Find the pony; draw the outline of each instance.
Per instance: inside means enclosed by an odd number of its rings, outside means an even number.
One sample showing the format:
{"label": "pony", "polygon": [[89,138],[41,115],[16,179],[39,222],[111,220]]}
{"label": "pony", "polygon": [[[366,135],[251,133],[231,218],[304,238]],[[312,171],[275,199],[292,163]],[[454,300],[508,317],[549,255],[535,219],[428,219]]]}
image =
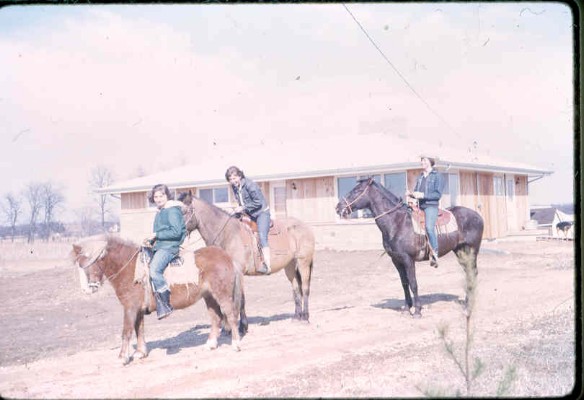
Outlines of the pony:
{"label": "pony", "polygon": [[[419,300],[415,266],[415,261],[429,260],[429,252],[425,233],[419,234],[415,232],[412,217],[412,211],[403,200],[378,183],[373,178],[361,179],[357,184],[336,206],[336,212],[342,218],[346,217],[356,210],[363,209],[368,209],[372,212],[376,223],[382,234],[382,239],[384,250],[391,259],[399,274],[405,297],[405,303],[404,310],[410,311],[413,305],[415,312],[411,315],[415,318],[421,318],[421,305]],[[439,247],[439,257],[453,251],[466,274],[467,294],[465,302],[467,306],[470,295],[474,289],[475,279],[478,273],[477,264],[477,258],[481,243],[484,226],[483,218],[475,211],[465,207],[455,206],[448,209],[453,215],[456,221],[457,229],[453,232],[438,235]]]}
{"label": "pony", "polygon": [[[294,320],[309,321],[309,304],[310,282],[313,266],[313,260],[315,249],[315,237],[309,226],[295,218],[284,218],[272,221],[273,225],[268,236],[271,253],[271,272],[275,273],[283,269],[292,286],[295,307]],[[177,198],[184,203],[183,213],[188,234],[197,229],[206,245],[216,245],[226,250],[229,255],[238,263],[243,266],[245,275],[257,275],[256,267],[260,261],[257,248],[257,243],[249,226],[220,208],[196,197],[190,191],[181,193]]]}
{"label": "pony", "polygon": [[[78,267],[81,286],[85,293],[95,293],[106,279],[112,286],[124,312],[121,349],[119,355],[125,365],[135,358],[139,359],[147,357],[148,353],[144,332],[144,315],[149,314],[156,310],[156,303],[147,279],[137,279],[140,266],[137,261],[142,247],[113,235],[101,235],[84,239],[74,244],[70,255]],[[180,283],[169,280],[171,292],[171,304],[176,309],[181,309],[191,306],[203,297],[211,320],[211,329],[206,345],[209,350],[217,348],[221,321],[224,321],[226,330],[232,330],[232,348],[239,352],[241,338],[247,331],[248,323],[245,311],[245,303],[241,267],[221,248],[215,246],[202,248],[194,252],[195,264],[198,271],[198,284],[196,280],[196,271],[193,266],[192,276]],[[130,356],[129,344],[134,331],[138,342],[135,352]],[[169,267],[165,272],[165,277],[170,270],[176,267]]]}

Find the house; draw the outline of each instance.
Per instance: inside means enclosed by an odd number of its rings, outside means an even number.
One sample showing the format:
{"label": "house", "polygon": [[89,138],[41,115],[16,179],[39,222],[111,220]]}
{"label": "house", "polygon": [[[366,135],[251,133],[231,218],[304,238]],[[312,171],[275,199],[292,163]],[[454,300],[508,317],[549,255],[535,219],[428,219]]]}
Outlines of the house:
{"label": "house", "polygon": [[314,230],[318,248],[345,249],[382,249],[380,234],[367,210],[356,212],[349,220],[340,219],[335,212],[335,206],[341,197],[352,188],[360,177],[372,176],[396,194],[403,195],[407,187],[412,189],[420,171],[420,153],[429,154],[428,148],[436,149],[432,154],[438,157],[436,168],[445,176],[445,186],[441,206],[462,205],[478,211],[485,220],[484,238],[497,238],[522,229],[530,218],[528,199],[528,183],[553,172],[512,161],[498,160],[468,149],[463,150],[437,145],[431,145],[384,134],[341,136],[334,139],[315,139],[308,141],[264,141],[255,145],[247,143],[237,146],[202,146],[194,149],[190,164],[174,169],[116,183],[98,192],[121,195],[120,226],[122,234],[139,241],[151,231],[155,209],[147,200],[148,191],[156,184],[164,183],[177,192],[191,190],[198,196],[224,209],[236,206],[224,176],[225,170],[232,165],[240,167],[246,175],[259,183],[270,205],[272,218],[294,216],[310,224]]}
{"label": "house", "polygon": [[[546,206],[532,207],[530,213],[531,219],[537,221],[538,228],[547,228],[549,236],[560,238],[574,239],[574,210],[573,206],[567,205],[552,205],[550,206]],[[568,223],[565,230],[559,230],[557,227],[560,222]]]}

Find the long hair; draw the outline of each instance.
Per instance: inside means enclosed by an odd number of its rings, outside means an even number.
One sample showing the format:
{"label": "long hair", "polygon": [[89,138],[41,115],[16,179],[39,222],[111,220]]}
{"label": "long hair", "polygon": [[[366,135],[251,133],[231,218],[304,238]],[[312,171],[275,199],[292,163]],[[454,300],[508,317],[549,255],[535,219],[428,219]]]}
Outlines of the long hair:
{"label": "long hair", "polygon": [[165,193],[169,201],[174,199],[174,197],[166,184],[156,184],[151,190],[148,196],[148,198],[149,202],[153,204],[154,202],[154,194],[159,191]]}
{"label": "long hair", "polygon": [[240,177],[241,178],[245,178],[244,172],[242,170],[235,166],[230,166],[227,170],[225,174],[225,177],[227,181],[229,181],[229,177],[234,174]]}

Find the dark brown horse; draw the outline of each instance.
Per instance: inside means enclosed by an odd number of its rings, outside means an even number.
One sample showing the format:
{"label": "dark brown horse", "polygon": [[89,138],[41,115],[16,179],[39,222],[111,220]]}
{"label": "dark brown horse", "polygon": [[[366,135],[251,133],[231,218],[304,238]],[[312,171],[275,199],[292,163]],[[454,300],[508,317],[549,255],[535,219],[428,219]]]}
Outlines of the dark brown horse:
{"label": "dark brown horse", "polygon": [[[371,178],[360,181],[336,206],[336,211],[341,217],[345,217],[353,211],[360,209],[369,209],[373,214],[376,223],[382,234],[383,246],[398,271],[405,296],[405,305],[408,312],[413,305],[415,309],[413,316],[417,318],[421,317],[421,305],[419,299],[415,268],[415,261],[428,260],[428,253],[424,234],[417,234],[414,230],[411,211],[403,201]],[[453,250],[466,272],[471,272],[470,277],[477,277],[477,257],[481,243],[484,224],[481,216],[475,211],[464,207],[456,206],[448,209],[456,219],[458,230],[448,234],[438,235],[439,247],[439,257]],[[467,301],[469,291],[474,289],[474,284],[467,279]],[[410,293],[410,289],[414,297],[413,302]]]}
{"label": "dark brown horse", "polygon": [[[292,285],[295,308],[294,319],[309,321],[309,303],[310,282],[315,246],[315,240],[312,231],[306,224],[295,218],[285,218],[273,221],[274,225],[268,236],[269,244],[271,251],[271,267],[272,273],[283,269]],[[236,218],[219,208],[193,195],[189,192],[180,193],[179,199],[187,206],[183,211],[186,226],[189,233],[197,228],[206,245],[216,245],[226,250],[235,261],[243,266],[245,275],[256,275],[256,266],[259,262],[250,231]]]}
{"label": "dark brown horse", "polygon": [[[139,260],[140,246],[112,235],[87,238],[73,245],[72,256],[78,266],[82,288],[87,292],[95,292],[106,279],[110,282],[124,310],[124,316],[122,336],[122,344],[119,356],[126,365],[133,357],[144,358],[148,353],[144,335],[144,315],[156,311],[156,303],[152,291],[145,287],[144,282],[136,280],[140,266]],[[226,329],[232,331],[232,348],[238,352],[240,348],[240,334],[245,334],[248,324],[246,314],[241,269],[223,249],[214,246],[202,248],[194,252],[195,261],[188,279],[181,282],[172,282],[167,275],[174,267],[168,267],[165,273],[171,289],[171,304],[176,309],[186,308],[204,297],[211,321],[211,331],[206,345],[210,349],[216,349],[222,318]],[[130,356],[129,343],[135,330],[137,340],[136,352]],[[240,320],[238,328],[238,315]]]}

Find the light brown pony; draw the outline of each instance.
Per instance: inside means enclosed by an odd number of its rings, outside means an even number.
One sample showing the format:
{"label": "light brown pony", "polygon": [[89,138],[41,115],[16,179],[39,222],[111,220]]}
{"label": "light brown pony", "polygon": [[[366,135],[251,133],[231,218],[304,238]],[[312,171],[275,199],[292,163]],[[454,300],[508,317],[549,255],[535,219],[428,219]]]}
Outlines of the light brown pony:
{"label": "light brown pony", "polygon": [[[274,225],[270,230],[268,237],[271,255],[271,273],[277,272],[283,269],[292,286],[295,305],[294,319],[309,321],[309,304],[310,284],[315,246],[314,234],[308,225],[295,218],[285,218],[272,221]],[[188,192],[180,193],[179,199],[187,206],[183,210],[186,226],[189,233],[197,229],[207,246],[212,245],[217,245],[226,250],[235,261],[243,266],[245,275],[257,275],[256,266],[259,262],[256,253],[257,243],[252,240],[251,232],[247,226],[223,210],[200,199]]]}
{"label": "light brown pony", "polygon": [[[111,235],[87,238],[73,245],[71,256],[79,266],[79,274],[82,287],[86,292],[96,292],[105,279],[110,282],[124,310],[124,317],[122,335],[122,344],[119,356],[126,365],[134,358],[145,358],[148,352],[144,334],[144,315],[149,314],[156,310],[156,303],[151,291],[146,289],[142,283],[135,283],[135,271],[140,249],[138,245]],[[176,309],[186,308],[204,297],[211,321],[211,330],[206,344],[209,349],[214,349],[218,346],[217,339],[220,333],[222,318],[226,329],[232,331],[232,348],[239,352],[241,335],[245,334],[248,324],[245,312],[245,302],[241,269],[224,250],[215,246],[199,249],[194,252],[195,264],[198,269],[198,285],[195,276],[187,282],[178,284],[170,282],[171,296],[171,304]],[[131,357],[129,343],[133,334],[134,330],[137,338],[136,350]],[[241,322],[238,328],[238,315]]]}

